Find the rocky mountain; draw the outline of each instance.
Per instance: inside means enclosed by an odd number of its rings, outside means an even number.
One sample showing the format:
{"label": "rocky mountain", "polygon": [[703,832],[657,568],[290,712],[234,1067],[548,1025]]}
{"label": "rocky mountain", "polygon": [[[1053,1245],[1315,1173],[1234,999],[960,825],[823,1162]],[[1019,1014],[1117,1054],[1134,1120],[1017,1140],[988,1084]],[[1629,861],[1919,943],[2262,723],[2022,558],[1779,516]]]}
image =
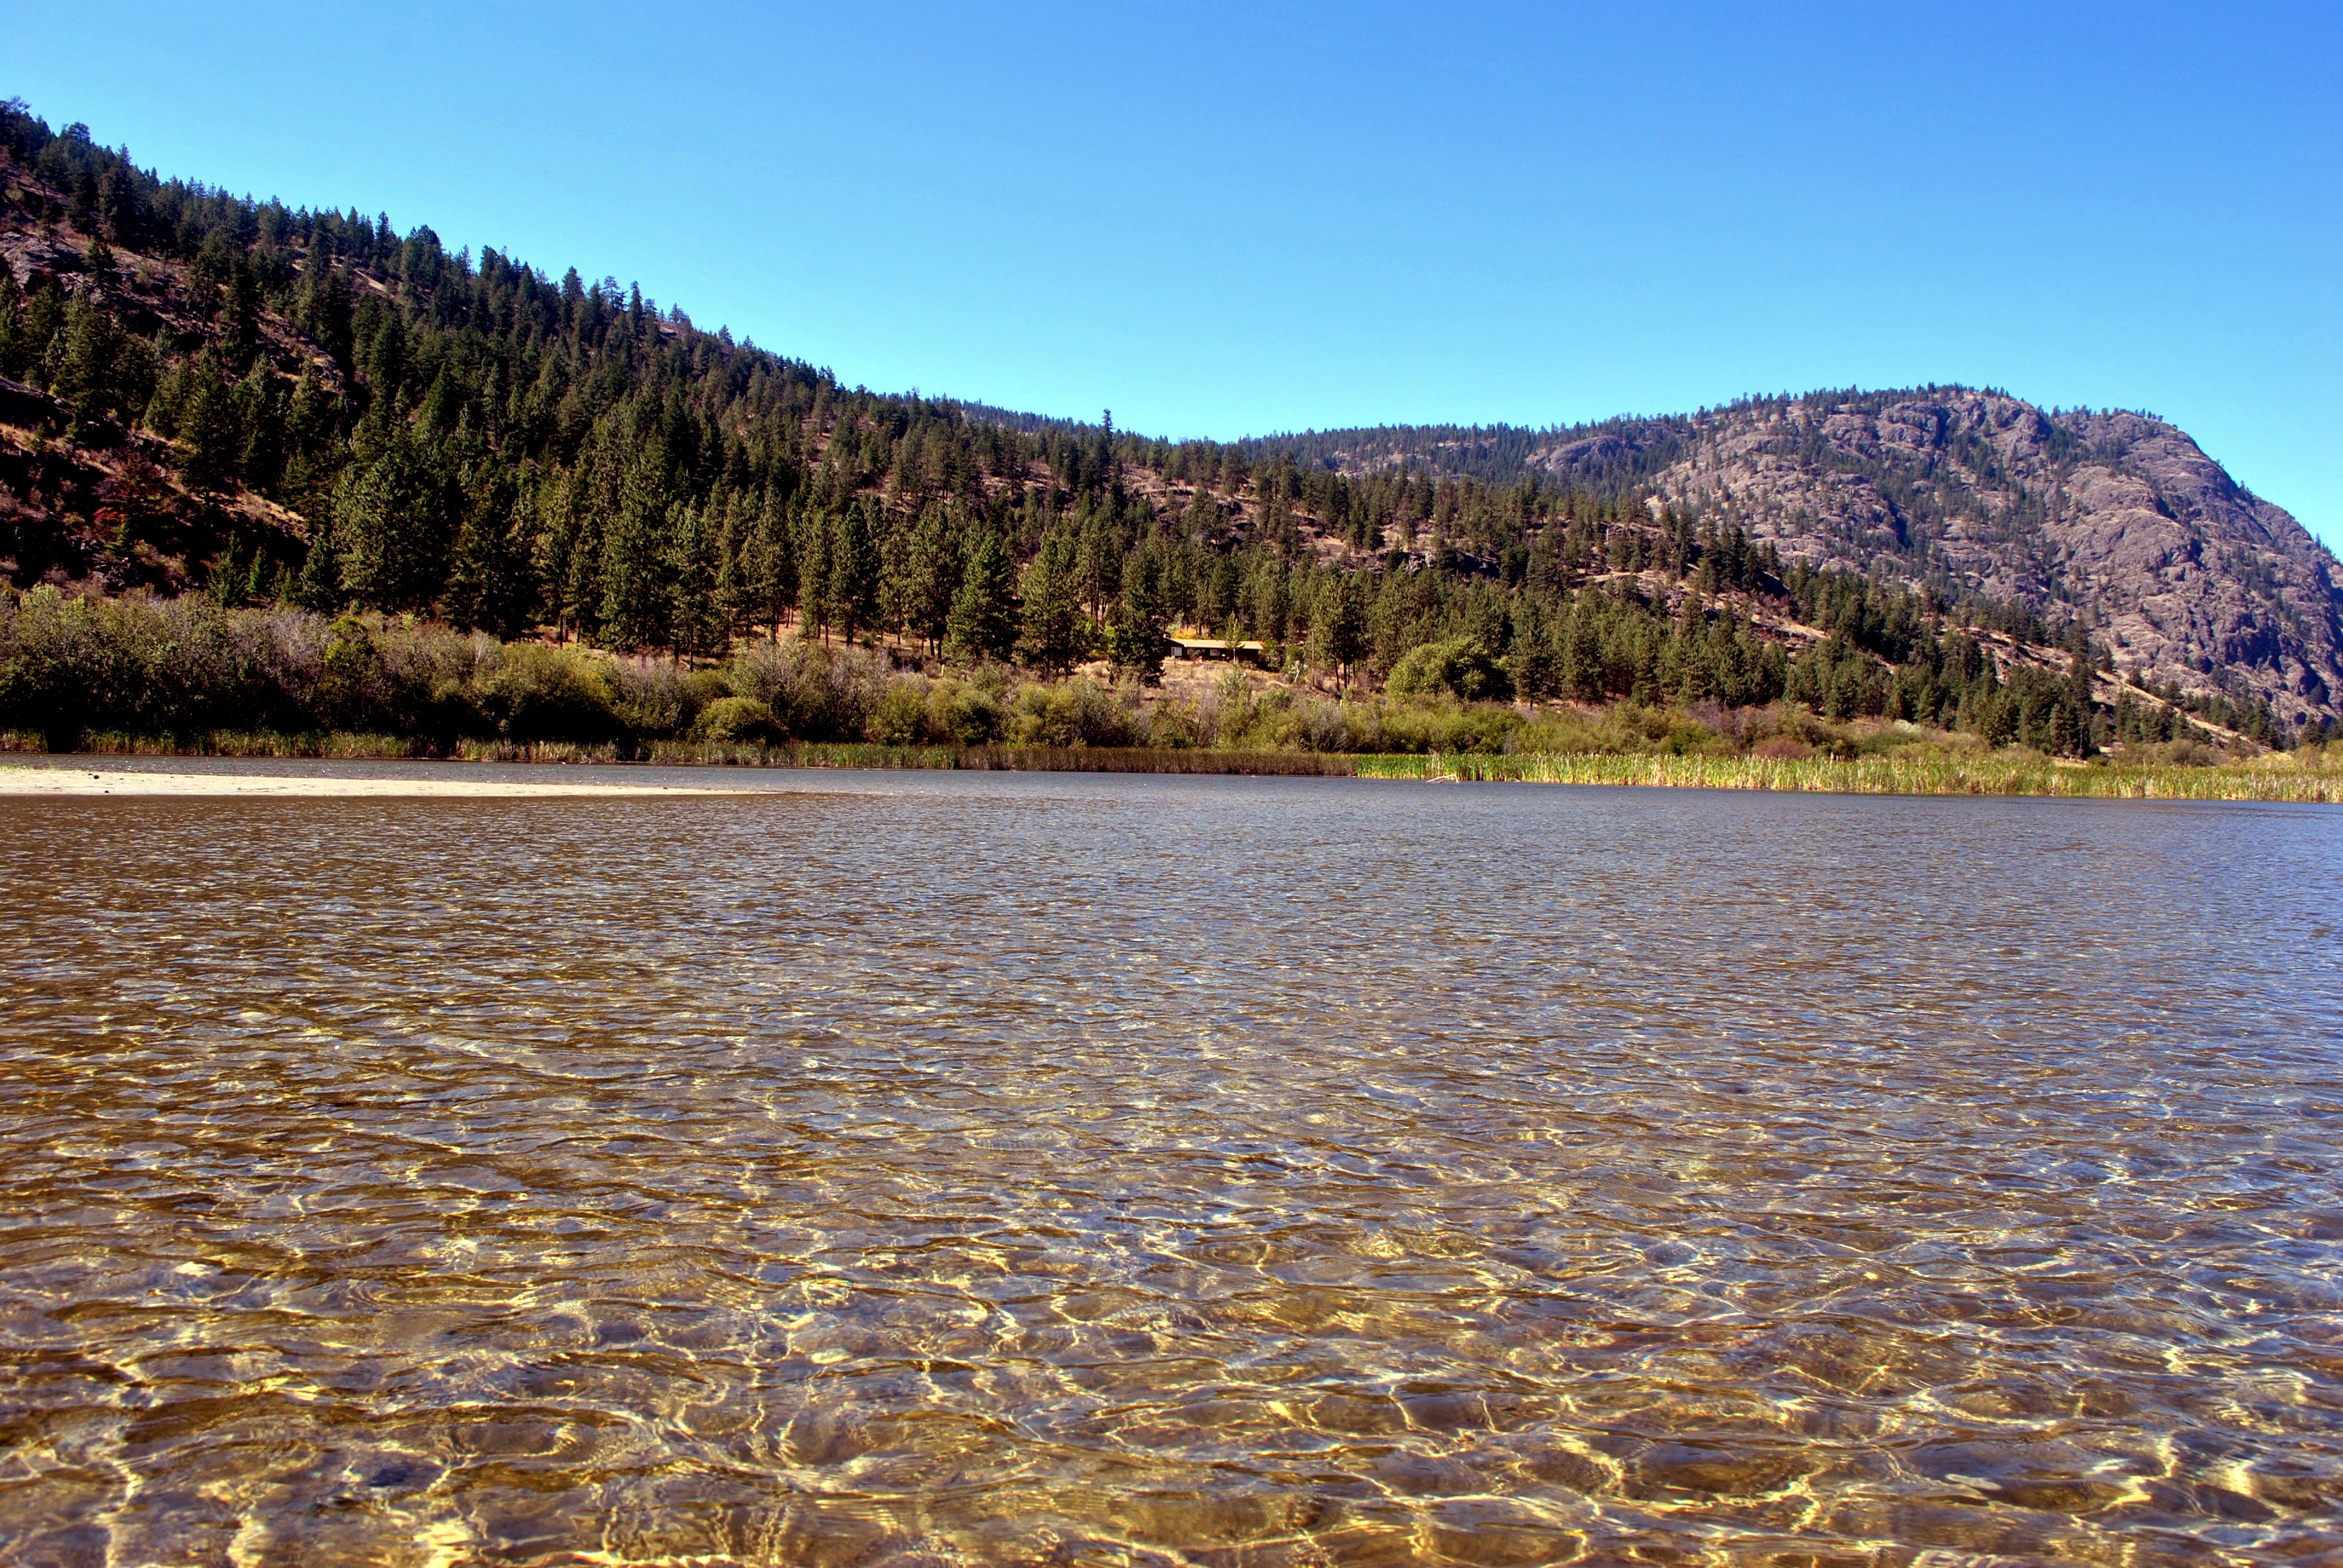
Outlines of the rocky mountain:
{"label": "rocky mountain", "polygon": [[1567,430],[1386,429],[1319,433],[1302,438],[1318,461],[1357,471],[1411,464],[1502,485],[1531,474],[1569,487],[1636,493],[1774,545],[1786,561],[1886,576],[1956,596],[1964,591],[2034,608],[2055,631],[2078,619],[2113,653],[2117,670],[2147,680],[2266,700],[2282,717],[2336,716],[2343,690],[2343,566],[2288,512],[2245,489],[2179,428],[2145,413],[2046,410],[2000,392],[1936,387],[1752,400],[1674,419],[1618,420]]}

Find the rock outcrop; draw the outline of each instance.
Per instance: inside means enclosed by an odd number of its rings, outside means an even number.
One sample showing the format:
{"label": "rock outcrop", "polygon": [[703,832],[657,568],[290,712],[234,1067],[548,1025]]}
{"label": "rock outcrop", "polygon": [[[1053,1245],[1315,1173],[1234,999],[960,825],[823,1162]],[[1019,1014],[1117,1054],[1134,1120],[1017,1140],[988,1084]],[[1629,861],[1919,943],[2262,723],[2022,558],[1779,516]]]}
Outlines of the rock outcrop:
{"label": "rock outcrop", "polygon": [[2337,717],[2343,694],[2343,568],[2290,514],[2241,487],[2182,430],[2145,414],[2047,411],[2000,393],[1939,390],[1752,402],[1673,421],[1628,422],[1556,438],[1530,454],[1529,467],[1563,482],[1642,452],[1654,498],[1773,542],[1785,558],[1975,592],[2036,608],[2054,628],[2080,618],[2124,672],[2187,689],[2264,699],[2281,718]]}

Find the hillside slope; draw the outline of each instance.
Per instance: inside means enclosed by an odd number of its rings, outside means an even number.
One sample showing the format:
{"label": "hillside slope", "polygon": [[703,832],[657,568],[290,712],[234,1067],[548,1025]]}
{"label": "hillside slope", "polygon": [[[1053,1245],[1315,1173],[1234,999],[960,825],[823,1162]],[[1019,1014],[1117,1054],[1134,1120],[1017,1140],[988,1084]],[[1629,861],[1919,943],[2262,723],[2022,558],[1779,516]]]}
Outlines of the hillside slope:
{"label": "hillside slope", "polygon": [[[13,103],[0,113],[0,577],[100,596],[202,590],[223,608],[264,603],[408,616],[498,633],[703,659],[788,626],[968,667],[991,659],[1058,671],[1102,652],[1129,670],[1178,628],[1257,640],[1315,679],[1380,684],[1428,648],[1440,689],[1584,701],[1795,703],[2086,751],[2099,738],[2172,732],[2177,710],[2258,743],[2285,744],[2337,712],[2335,563],[2285,514],[2242,493],[2179,432],[2134,416],[2049,416],[1996,394],[1825,395],[1564,431],[1405,428],[1180,444],[970,404],[843,387],[830,372],[709,330],[614,282],[553,275],[492,250],[447,252],[429,227],[246,198],[140,169],[75,126],[57,134]],[[2130,685],[2093,684],[2108,654]]]}
{"label": "hillside slope", "polygon": [[2002,393],[1939,387],[1754,400],[1678,418],[1615,420],[1564,431],[1424,427],[1322,432],[1288,440],[1312,461],[1359,473],[1411,466],[1503,485],[1532,474],[1565,487],[1644,495],[1720,525],[1739,526],[1788,559],[2026,606],[2056,630],[2078,618],[2127,675],[2263,699],[2283,716],[2333,715],[2343,690],[2343,568],[2291,515],[2246,490],[2178,428],[2145,414],[2046,410]]}

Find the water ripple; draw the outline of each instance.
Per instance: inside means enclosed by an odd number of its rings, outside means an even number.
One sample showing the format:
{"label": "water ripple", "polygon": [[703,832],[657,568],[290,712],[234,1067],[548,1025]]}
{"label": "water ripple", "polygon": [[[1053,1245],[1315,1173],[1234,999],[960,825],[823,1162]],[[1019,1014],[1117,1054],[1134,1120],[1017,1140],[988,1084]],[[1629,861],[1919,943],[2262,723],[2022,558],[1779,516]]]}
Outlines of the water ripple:
{"label": "water ripple", "polygon": [[2327,936],[2343,908],[2343,827],[2315,809],[1775,797],[1273,780],[792,775],[741,797],[671,800],[71,799],[0,802],[6,971],[0,978],[0,1547],[22,1563],[798,1563],[2308,1562],[2343,1553],[2343,970]]}

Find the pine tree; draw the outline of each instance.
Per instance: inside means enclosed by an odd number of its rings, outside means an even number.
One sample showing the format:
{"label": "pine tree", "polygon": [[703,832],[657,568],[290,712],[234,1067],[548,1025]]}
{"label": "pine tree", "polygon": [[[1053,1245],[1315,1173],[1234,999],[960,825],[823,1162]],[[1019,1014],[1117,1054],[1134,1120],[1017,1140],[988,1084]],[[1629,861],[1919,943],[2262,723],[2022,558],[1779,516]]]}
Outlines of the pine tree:
{"label": "pine tree", "polygon": [[121,401],[115,374],[121,344],[120,332],[106,312],[76,301],[67,310],[63,361],[53,389],[82,424],[92,424],[106,419]]}
{"label": "pine tree", "polygon": [[565,502],[574,532],[567,555],[567,568],[562,594],[568,608],[573,630],[582,638],[599,639],[605,595],[602,568],[605,556],[611,487],[608,483],[608,459],[590,466],[582,461],[569,475],[569,493]]}
{"label": "pine tree", "polygon": [[194,363],[190,392],[177,419],[182,478],[197,492],[215,494],[232,488],[246,434],[240,427],[233,400],[207,351]]}
{"label": "pine tree", "polygon": [[569,596],[572,558],[578,543],[578,518],[573,501],[577,489],[575,474],[556,468],[539,477],[525,493],[525,503],[530,515],[527,527],[531,543],[533,570],[541,586],[541,612],[552,622],[557,641],[565,640],[575,626],[575,607]]}
{"label": "pine tree", "polygon": [[860,630],[867,628],[875,615],[881,576],[881,562],[864,505],[859,502],[848,506],[839,516],[832,537],[827,588],[831,615],[845,639],[850,643]]}
{"label": "pine tree", "polygon": [[671,643],[679,655],[696,657],[720,653],[729,643],[729,632],[718,595],[718,524],[709,509],[677,501],[668,510],[666,565],[672,607],[669,613]]}
{"label": "pine tree", "polygon": [[789,532],[783,506],[772,488],[766,488],[748,544],[749,574],[753,601],[759,622],[768,625],[777,642],[784,616],[796,603],[798,585],[794,554],[789,548]]}
{"label": "pine tree", "polygon": [[341,585],[360,605],[390,611],[427,611],[443,591],[447,578],[450,518],[445,483],[431,457],[400,428],[380,457],[364,470],[348,470],[337,496],[333,525]]}
{"label": "pine tree", "polygon": [[668,580],[669,495],[665,451],[655,443],[639,451],[625,471],[617,508],[604,536],[601,569],[602,597],[599,618],[604,638],[613,646],[639,651],[671,645],[674,605]]}
{"label": "pine tree", "polygon": [[1348,680],[1367,647],[1366,610],[1350,577],[1332,576],[1323,583],[1312,618],[1312,660],[1322,668],[1332,669],[1340,679]]}
{"label": "pine tree", "polygon": [[135,247],[142,242],[145,226],[145,210],[138,180],[127,163],[111,164],[98,182],[98,217],[101,229],[117,244]]}
{"label": "pine tree", "polygon": [[1583,589],[1574,603],[1564,636],[1559,677],[1564,695],[1573,699],[1584,702],[1599,701],[1607,693],[1608,678],[1603,651],[1602,602],[1594,588]]}
{"label": "pine tree", "polygon": [[1025,572],[1022,584],[1023,624],[1021,645],[1028,662],[1039,669],[1063,673],[1086,654],[1087,627],[1082,616],[1080,582],[1076,572],[1077,544],[1069,531],[1060,528],[1047,536]]}
{"label": "pine tree", "polygon": [[0,377],[14,378],[22,377],[32,357],[32,347],[27,341],[23,316],[22,295],[12,266],[0,264]]}
{"label": "pine tree", "polygon": [[353,350],[352,306],[348,276],[336,264],[330,247],[323,243],[314,245],[303,268],[297,305],[299,322],[345,377],[351,373]]}
{"label": "pine tree", "polygon": [[2082,746],[2082,736],[2077,715],[2071,701],[2062,697],[2052,705],[2047,733],[2047,748],[2056,755],[2069,756],[2078,754]]}
{"label": "pine tree", "polygon": [[961,579],[960,550],[941,506],[924,508],[908,543],[906,623],[931,652],[940,656],[948,631],[953,598]]}
{"label": "pine tree", "polygon": [[332,613],[344,608],[347,601],[330,518],[322,516],[314,523],[307,554],[293,593],[294,603],[319,614]]}
{"label": "pine tree", "polygon": [[387,414],[395,409],[407,370],[407,335],[400,317],[395,313],[386,316],[367,347],[366,375],[374,407]]}
{"label": "pine tree", "polygon": [[826,640],[831,617],[830,568],[833,521],[827,509],[809,506],[800,514],[795,532],[798,547],[794,553],[798,568],[801,629],[810,627],[819,639]]}
{"label": "pine tree", "polygon": [[279,385],[264,363],[244,377],[234,392],[238,425],[245,437],[237,462],[237,470],[249,487],[265,495],[274,495],[283,470],[284,415],[279,403]]}
{"label": "pine tree", "polygon": [[285,467],[280,489],[287,505],[303,513],[323,516],[328,489],[340,457],[337,409],[334,399],[325,391],[308,365],[305,365],[292,395],[285,421],[284,446]]}
{"label": "pine tree", "polygon": [[1512,682],[1523,697],[1534,699],[1554,696],[1559,686],[1559,675],[1551,638],[1536,598],[1525,594],[1515,601],[1511,617],[1505,662]]}
{"label": "pine tree", "polygon": [[54,284],[45,282],[32,293],[25,304],[18,347],[24,375],[37,384],[45,384],[43,367],[49,357],[54,340],[63,329],[66,312],[63,297]]}
{"label": "pine tree", "polygon": [[961,583],[955,594],[949,616],[945,649],[946,658],[963,664],[975,664],[989,660],[1007,661],[1014,649],[1020,627],[1013,565],[1007,546],[998,534],[987,528],[980,534],[970,554]]}
{"label": "pine tree", "polygon": [[229,267],[218,318],[221,350],[227,367],[240,374],[249,366],[259,347],[259,288],[247,258],[238,253]]}
{"label": "pine tree", "polygon": [[100,210],[100,192],[96,176],[85,159],[75,176],[67,205],[67,221],[75,229],[85,235],[95,234],[98,229]]}
{"label": "pine tree", "polygon": [[476,469],[461,528],[458,532],[446,600],[447,616],[458,627],[483,628],[508,639],[535,626],[542,598],[533,546],[533,510],[516,477],[485,462]]}
{"label": "pine tree", "polygon": [[1163,662],[1172,646],[1160,622],[1128,598],[1119,599],[1110,613],[1104,635],[1104,648],[1110,661],[1119,672],[1138,676],[1146,685],[1160,682]]}
{"label": "pine tree", "polygon": [[715,606],[722,626],[723,642],[728,645],[757,613],[748,549],[749,522],[739,492],[727,490],[723,497],[715,546]]}
{"label": "pine tree", "polygon": [[1103,514],[1093,509],[1083,523],[1075,568],[1091,617],[1101,618],[1121,593],[1122,545]]}

